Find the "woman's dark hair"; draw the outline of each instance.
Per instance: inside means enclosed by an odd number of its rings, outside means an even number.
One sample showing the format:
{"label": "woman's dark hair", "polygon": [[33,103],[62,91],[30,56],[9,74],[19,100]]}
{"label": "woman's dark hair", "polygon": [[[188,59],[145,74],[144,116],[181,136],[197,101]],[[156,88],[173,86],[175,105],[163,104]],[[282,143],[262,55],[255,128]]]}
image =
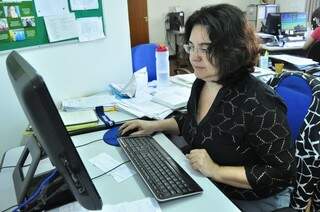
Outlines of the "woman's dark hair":
{"label": "woman's dark hair", "polygon": [[313,30],[319,26],[317,24],[315,18],[320,19],[320,7],[315,10],[314,11],[312,14],[311,19],[311,25]]}
{"label": "woman's dark hair", "polygon": [[225,85],[227,84],[231,84],[239,80],[244,76],[254,71],[254,67],[257,61],[259,53],[259,45],[253,30],[248,23],[244,13],[237,7],[227,4],[219,4],[219,5],[204,7],[194,12],[188,19],[185,26],[185,41],[188,42],[193,28],[196,25],[201,25],[205,27],[212,43],[209,46],[207,56],[210,61],[215,61],[215,65],[218,69],[219,78],[218,83]]}

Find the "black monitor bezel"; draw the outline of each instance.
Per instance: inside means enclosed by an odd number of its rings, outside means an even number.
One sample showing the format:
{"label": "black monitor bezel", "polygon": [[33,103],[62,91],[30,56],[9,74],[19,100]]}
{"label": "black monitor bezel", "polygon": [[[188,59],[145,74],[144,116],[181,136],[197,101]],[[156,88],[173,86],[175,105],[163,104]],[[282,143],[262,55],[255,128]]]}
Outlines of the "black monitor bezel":
{"label": "black monitor bezel", "polygon": [[[279,35],[279,31],[281,26],[279,25],[281,24],[280,21],[281,21],[280,17],[280,13],[268,13],[266,20],[266,33],[274,35]],[[272,26],[271,25],[272,22]],[[272,28],[272,31],[271,29]]]}
{"label": "black monitor bezel", "polygon": [[84,207],[91,210],[102,209],[102,201],[84,165],[65,127],[47,87],[43,79],[36,71],[20,54],[13,50],[8,56],[6,62],[8,74],[22,108],[32,127],[35,136],[52,163],[64,178],[77,201]]}

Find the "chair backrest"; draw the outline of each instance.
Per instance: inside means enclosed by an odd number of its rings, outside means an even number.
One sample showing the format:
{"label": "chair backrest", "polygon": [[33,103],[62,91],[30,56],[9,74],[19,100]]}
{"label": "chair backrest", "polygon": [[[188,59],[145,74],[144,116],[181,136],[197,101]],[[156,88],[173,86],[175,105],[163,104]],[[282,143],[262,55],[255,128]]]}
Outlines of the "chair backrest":
{"label": "chair backrest", "polygon": [[320,41],[318,41],[312,45],[308,50],[307,54],[307,58],[313,59],[315,61],[320,62]]}
{"label": "chair backrest", "polygon": [[320,135],[320,81],[313,76],[300,72],[285,72],[272,79],[269,83],[284,100],[288,108],[288,118],[289,126],[292,132],[292,138],[295,142],[296,148],[296,154],[295,154],[297,165],[296,179],[293,192],[291,198],[290,206],[295,209],[300,210],[307,208],[308,202],[312,200],[313,206],[318,212],[320,209],[320,169],[319,145]]}
{"label": "chair backrest", "polygon": [[132,48],[131,52],[132,54],[132,60],[133,72],[134,72],[144,67],[148,68],[147,69],[148,75],[148,81],[156,80],[156,60],[155,53],[157,46],[158,45],[153,43],[149,43],[147,44],[140,44]]}

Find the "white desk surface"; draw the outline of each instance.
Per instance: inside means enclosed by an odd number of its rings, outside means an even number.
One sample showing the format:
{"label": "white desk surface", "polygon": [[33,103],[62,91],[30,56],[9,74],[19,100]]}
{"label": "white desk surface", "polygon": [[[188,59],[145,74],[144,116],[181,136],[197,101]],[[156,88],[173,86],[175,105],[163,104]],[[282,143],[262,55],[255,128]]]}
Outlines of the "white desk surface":
{"label": "white desk surface", "polygon": [[272,51],[282,51],[297,50],[302,50],[303,48],[304,43],[300,42],[302,43],[298,43],[300,44],[296,46],[286,46],[286,43],[283,47],[277,46],[269,46],[265,44],[261,44],[261,48],[265,50]]}
{"label": "white desk surface", "polygon": [[[157,134],[154,137],[159,143],[192,177],[205,191],[201,194],[182,198],[159,204],[162,210],[166,212],[189,211],[194,211],[196,210],[205,212],[214,210],[231,212],[236,211],[240,211],[211,181],[192,169],[184,155],[173,143],[162,134]],[[127,201],[133,201],[153,196],[139,175],[135,174],[134,176],[120,183],[116,182],[111,175],[105,175],[93,180],[94,183],[101,197],[104,204],[115,204]],[[120,147],[116,147],[105,144],[102,140],[76,148],[91,178],[104,173],[87,161],[100,153],[107,153],[119,162],[123,162],[128,160],[125,154]],[[3,168],[0,173],[0,183],[1,181],[0,192],[1,196],[0,201],[0,211],[16,204],[16,201],[12,177],[13,168]],[[91,141],[101,138],[105,131],[100,131],[71,137],[76,147],[77,146],[88,143]],[[17,160],[13,155],[17,155],[21,150],[17,149],[7,153],[3,165],[6,166],[14,164]],[[134,169],[131,163],[126,163],[130,168]],[[51,162],[45,161],[46,166]]]}

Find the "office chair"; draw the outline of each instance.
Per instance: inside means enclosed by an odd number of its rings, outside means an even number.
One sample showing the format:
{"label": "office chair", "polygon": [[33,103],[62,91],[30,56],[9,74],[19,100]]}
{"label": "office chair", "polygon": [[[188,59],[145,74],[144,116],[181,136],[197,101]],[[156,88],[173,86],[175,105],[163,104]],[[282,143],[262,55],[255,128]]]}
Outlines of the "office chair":
{"label": "office chair", "polygon": [[280,75],[275,76],[268,84],[275,89],[278,94],[282,97],[287,106],[288,110],[287,114],[288,118],[288,123],[292,133],[291,137],[296,149],[295,155],[297,168],[296,179],[293,192],[291,196],[290,204],[290,208],[284,208],[283,211],[287,211],[291,209],[299,210],[303,210],[307,208],[309,202],[311,201],[311,206],[315,212],[320,210],[320,148],[319,144],[320,134],[320,81],[313,76],[302,72],[285,72]]}
{"label": "office chair", "polygon": [[313,59],[315,61],[320,62],[320,41],[318,41],[315,43],[308,49],[307,54],[307,58]]}
{"label": "office chair", "polygon": [[155,80],[156,80],[156,60],[155,53],[157,46],[157,44],[152,43],[149,43],[145,44],[140,44],[136,46],[131,49],[132,56],[132,60],[133,72],[137,71],[143,67],[147,67],[148,76],[148,80],[149,82]]}

